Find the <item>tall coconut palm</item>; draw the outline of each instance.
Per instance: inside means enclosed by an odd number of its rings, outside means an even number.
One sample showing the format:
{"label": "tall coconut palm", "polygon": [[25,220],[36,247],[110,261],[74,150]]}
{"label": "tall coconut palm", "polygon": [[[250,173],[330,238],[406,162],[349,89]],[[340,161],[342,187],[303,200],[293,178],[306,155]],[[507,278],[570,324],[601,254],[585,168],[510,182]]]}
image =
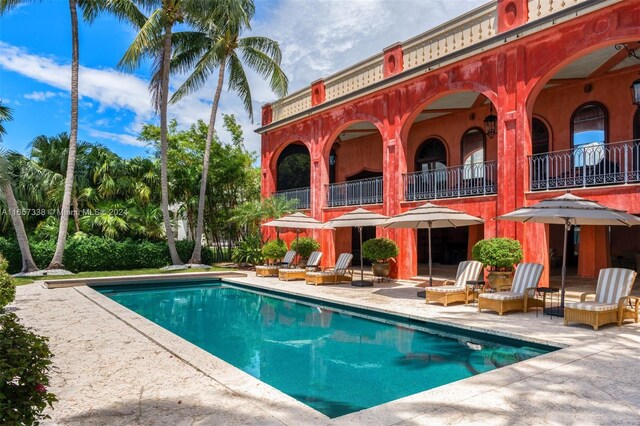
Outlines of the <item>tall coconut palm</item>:
{"label": "tall coconut palm", "polygon": [[193,5],[198,2],[187,0],[147,0],[143,4],[152,11],[140,30],[118,65],[125,70],[132,70],[138,67],[143,59],[148,58],[154,61],[154,74],[158,77],[152,79],[150,87],[153,97],[154,105],[160,116],[160,145],[161,175],[161,206],[166,235],[172,263],[176,265],[182,264],[176,249],[169,211],[169,201],[167,160],[168,142],[167,117],[168,103],[170,62],[172,51],[172,35],[174,25],[185,21],[185,16]]}
{"label": "tall coconut palm", "polygon": [[[10,170],[10,164],[4,151],[0,151],[0,191],[4,194],[13,226],[15,230],[22,258],[22,272],[32,272],[38,269],[32,257],[25,228],[18,210],[18,204],[13,191],[13,181]],[[6,131],[3,123],[12,119],[12,114],[11,109],[0,104],[0,143]]]}
{"label": "tall coconut palm", "polygon": [[172,61],[172,68],[179,72],[193,71],[173,95],[172,102],[176,102],[186,95],[194,92],[201,88],[217,68],[218,80],[212,104],[208,127],[199,197],[198,213],[195,237],[195,247],[189,263],[201,263],[201,256],[206,190],[212,142],[215,130],[215,122],[225,75],[229,77],[228,88],[240,97],[249,116],[253,120],[253,110],[251,92],[244,67],[245,65],[269,81],[271,89],[279,96],[284,96],[288,88],[288,79],[280,67],[281,53],[278,43],[268,38],[259,36],[241,37],[243,32],[250,29],[250,21],[255,11],[253,0],[236,0],[221,3],[209,16],[196,17],[195,24],[199,31],[191,32],[176,40],[176,54]]}

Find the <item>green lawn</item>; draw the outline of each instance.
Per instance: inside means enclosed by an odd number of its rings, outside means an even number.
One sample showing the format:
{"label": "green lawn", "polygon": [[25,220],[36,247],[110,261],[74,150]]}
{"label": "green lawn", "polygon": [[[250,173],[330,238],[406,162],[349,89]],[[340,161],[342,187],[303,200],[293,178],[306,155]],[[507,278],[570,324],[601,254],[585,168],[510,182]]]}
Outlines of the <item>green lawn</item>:
{"label": "green lawn", "polygon": [[211,269],[192,269],[168,271],[159,269],[141,269],[117,271],[103,271],[81,272],[74,275],[69,275],[51,276],[31,278],[14,278],[14,281],[18,286],[32,283],[36,280],[51,280],[66,279],[89,278],[101,277],[124,276],[128,276],[150,274],[163,274],[180,273],[193,272],[216,271],[221,271],[232,270],[232,268],[226,268],[213,266]]}

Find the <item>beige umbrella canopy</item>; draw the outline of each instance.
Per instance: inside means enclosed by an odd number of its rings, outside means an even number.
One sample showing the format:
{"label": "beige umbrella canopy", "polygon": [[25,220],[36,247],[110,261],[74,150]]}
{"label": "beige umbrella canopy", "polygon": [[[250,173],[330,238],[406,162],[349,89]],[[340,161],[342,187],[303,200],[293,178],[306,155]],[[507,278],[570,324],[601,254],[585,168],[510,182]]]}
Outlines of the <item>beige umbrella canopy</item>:
{"label": "beige umbrella canopy", "polygon": [[510,213],[498,217],[495,219],[529,223],[560,224],[565,226],[563,249],[563,257],[561,277],[561,301],[560,310],[557,314],[562,317],[565,297],[566,258],[567,242],[567,233],[572,225],[602,225],[627,226],[640,225],[640,219],[621,210],[612,209],[601,205],[596,202],[567,193],[561,196],[543,200],[534,205],[520,208]]}
{"label": "beige umbrella canopy", "polygon": [[363,276],[362,236],[362,228],[365,226],[375,226],[380,225],[386,221],[389,217],[374,213],[362,208],[357,208],[357,209],[337,217],[327,222],[324,226],[337,228],[340,227],[357,227],[359,232],[361,277],[360,281],[353,281],[351,285],[360,286],[372,286],[373,282],[364,281]]}
{"label": "beige umbrella canopy", "polygon": [[397,228],[428,229],[429,270],[429,286],[432,286],[432,266],[431,243],[431,228],[446,228],[476,225],[484,223],[482,219],[465,213],[430,203],[427,203],[423,205],[392,217],[387,220],[383,226],[386,228]]}
{"label": "beige umbrella canopy", "polygon": [[293,214],[276,219],[262,224],[262,226],[278,227],[294,229],[296,233],[296,241],[301,229],[320,229],[322,228],[329,229],[333,228],[326,228],[323,223],[300,212],[298,212]]}

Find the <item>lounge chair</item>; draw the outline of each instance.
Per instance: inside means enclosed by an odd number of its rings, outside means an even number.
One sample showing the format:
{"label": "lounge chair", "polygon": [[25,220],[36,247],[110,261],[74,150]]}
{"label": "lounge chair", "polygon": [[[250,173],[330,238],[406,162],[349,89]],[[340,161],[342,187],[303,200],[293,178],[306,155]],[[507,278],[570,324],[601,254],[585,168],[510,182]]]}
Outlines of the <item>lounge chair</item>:
{"label": "lounge chair", "polygon": [[631,290],[637,274],[634,270],[619,268],[606,268],[600,270],[596,290],[594,301],[586,301],[587,297],[594,293],[582,293],[580,302],[566,303],[564,313],[564,322],[565,326],[570,322],[576,322],[590,325],[597,331],[600,325],[617,322],[620,327],[625,319],[632,319],[638,323],[638,310],[640,299],[630,295]]}
{"label": "lounge chair", "polygon": [[307,272],[311,272],[319,270],[319,264],[322,257],[322,252],[318,251],[313,251],[310,255],[305,268],[298,267],[289,269],[290,268],[282,268],[278,271],[279,273],[279,279],[286,281],[300,279],[304,280]]}
{"label": "lounge chair", "polygon": [[306,283],[315,285],[324,284],[336,284],[345,281],[351,282],[352,278],[353,272],[347,269],[350,265],[353,257],[352,253],[341,253],[334,267],[315,272],[307,272],[305,276]]}
{"label": "lounge chair", "polygon": [[280,268],[287,268],[293,266],[293,261],[297,253],[293,250],[289,250],[285,255],[282,261],[276,264],[270,265],[260,265],[256,266],[256,276],[266,277],[271,276],[278,276],[278,272]]}
{"label": "lounge chair", "polygon": [[544,267],[542,264],[530,263],[522,263],[517,266],[511,289],[509,292],[481,293],[478,299],[478,311],[485,309],[493,310],[501,315],[506,312],[516,310],[522,310],[526,313],[530,307],[544,307],[542,301],[534,297],[534,292],[541,277]]}
{"label": "lounge chair", "polygon": [[445,281],[443,286],[426,288],[426,303],[432,302],[441,303],[446,307],[450,303],[462,301],[468,303],[470,294],[473,297],[466,284],[469,280],[478,280],[483,270],[482,263],[475,261],[464,261],[459,263],[455,281],[451,280]]}

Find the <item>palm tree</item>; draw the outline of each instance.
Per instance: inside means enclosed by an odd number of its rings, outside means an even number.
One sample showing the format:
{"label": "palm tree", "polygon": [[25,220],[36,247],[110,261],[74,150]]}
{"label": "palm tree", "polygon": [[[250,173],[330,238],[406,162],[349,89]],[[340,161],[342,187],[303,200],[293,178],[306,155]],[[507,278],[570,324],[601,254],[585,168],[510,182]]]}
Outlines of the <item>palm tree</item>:
{"label": "palm tree", "polygon": [[143,58],[151,58],[154,62],[154,77],[151,82],[150,87],[153,97],[153,103],[160,116],[160,145],[161,175],[161,206],[166,235],[172,263],[176,265],[182,264],[176,249],[169,211],[169,200],[167,160],[168,142],[167,118],[169,83],[169,69],[172,50],[172,33],[174,24],[184,22],[185,16],[195,1],[183,0],[148,0],[144,4],[153,10],[150,15],[142,26],[133,42],[119,63],[119,67],[128,70],[132,70],[138,67]]}
{"label": "palm tree", "polygon": [[[10,164],[4,152],[0,150],[0,190],[5,196],[10,217],[15,230],[22,257],[22,272],[30,272],[38,270],[38,269],[32,257],[25,228],[18,210],[18,205],[12,188],[13,180],[10,171]],[[0,104],[0,143],[6,131],[2,122],[8,121],[12,119],[12,113],[10,108]]]}
{"label": "palm tree", "polygon": [[[74,177],[78,128],[79,66],[78,6],[82,11],[84,20],[90,23],[94,21],[100,12],[104,10],[110,11],[120,18],[125,18],[134,22],[141,23],[141,15],[136,8],[130,8],[129,1],[121,0],[69,0],[69,7],[71,23],[72,49],[71,80],[71,101],[70,138],[63,196],[61,208],[60,223],[55,253],[47,269],[56,269],[63,268],[63,259],[64,247],[66,240]],[[25,2],[30,0],[0,0],[0,15]]]}
{"label": "palm tree", "polygon": [[231,0],[220,4],[210,15],[197,17],[194,23],[199,31],[186,33],[176,40],[176,54],[172,61],[172,68],[179,72],[186,72],[193,68],[190,75],[174,94],[171,101],[176,102],[186,95],[194,92],[202,87],[215,69],[218,69],[218,79],[211,109],[203,162],[194,250],[189,263],[201,263],[201,256],[206,190],[211,149],[220,97],[226,73],[229,77],[229,89],[235,92],[240,97],[249,116],[253,119],[252,97],[244,66],[246,65],[270,82],[271,89],[279,96],[285,96],[288,86],[288,79],[280,67],[281,53],[278,43],[268,38],[259,36],[241,37],[242,32],[250,29],[250,21],[255,11],[253,0]]}

